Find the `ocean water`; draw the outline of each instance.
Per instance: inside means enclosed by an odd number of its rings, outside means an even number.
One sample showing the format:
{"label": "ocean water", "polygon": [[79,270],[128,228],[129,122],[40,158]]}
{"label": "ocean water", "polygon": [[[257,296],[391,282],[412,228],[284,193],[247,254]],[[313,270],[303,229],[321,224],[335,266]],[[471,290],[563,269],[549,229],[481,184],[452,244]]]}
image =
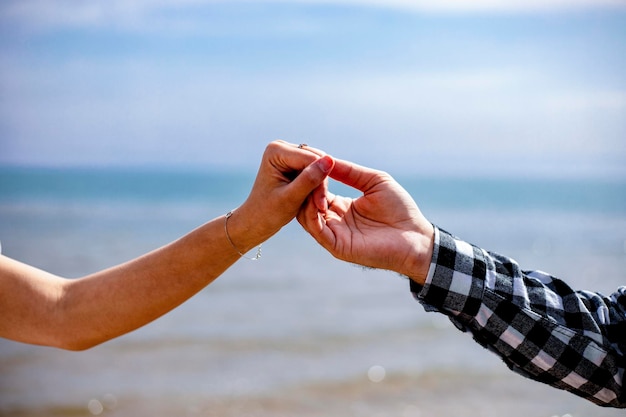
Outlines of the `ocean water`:
{"label": "ocean water", "polygon": [[[294,221],[263,245],[263,258],[256,262],[242,260],[181,307],[141,329],[84,352],[70,352],[0,340],[0,415],[39,416],[119,415],[124,416],[240,415],[349,416],[499,415],[502,409],[510,416],[618,416],[624,412],[599,408],[571,395],[526,380],[510,372],[497,357],[473,343],[470,335],[460,333],[441,315],[425,312],[409,293],[407,280],[389,271],[366,270],[331,258]],[[0,169],[0,238],[3,254],[71,279],[129,260],[169,242],[243,202],[253,181],[254,174],[80,169],[65,170],[6,168]],[[472,243],[513,257],[526,269],[542,269],[563,278],[577,288],[609,293],[626,281],[626,179],[599,179],[571,180],[513,179],[398,178],[431,221]],[[340,185],[332,183],[333,192],[355,194]]]}

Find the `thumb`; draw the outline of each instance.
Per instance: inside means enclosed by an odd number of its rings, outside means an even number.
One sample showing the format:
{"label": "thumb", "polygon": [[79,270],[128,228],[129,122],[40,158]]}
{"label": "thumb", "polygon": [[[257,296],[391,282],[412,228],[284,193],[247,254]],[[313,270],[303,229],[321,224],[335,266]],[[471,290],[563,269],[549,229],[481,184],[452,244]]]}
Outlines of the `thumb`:
{"label": "thumb", "polygon": [[324,182],[334,167],[334,159],[328,155],[325,155],[309,165],[295,178],[289,186],[293,195],[300,200],[304,201],[304,200],[310,193]]}

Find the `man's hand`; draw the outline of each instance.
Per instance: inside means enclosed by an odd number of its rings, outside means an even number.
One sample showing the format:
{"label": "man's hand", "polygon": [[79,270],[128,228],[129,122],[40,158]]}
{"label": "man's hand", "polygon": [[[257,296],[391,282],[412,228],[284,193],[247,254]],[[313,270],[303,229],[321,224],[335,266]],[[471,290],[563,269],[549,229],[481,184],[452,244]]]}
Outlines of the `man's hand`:
{"label": "man's hand", "polygon": [[334,195],[327,191],[328,210],[321,210],[310,198],[297,217],[299,222],[322,246],[339,259],[369,267],[391,270],[408,276],[422,285],[427,275],[433,248],[434,228],[422,214],[411,196],[387,173],[360,166],[349,162],[336,159],[334,168],[329,177],[361,191],[363,195],[355,199]]}

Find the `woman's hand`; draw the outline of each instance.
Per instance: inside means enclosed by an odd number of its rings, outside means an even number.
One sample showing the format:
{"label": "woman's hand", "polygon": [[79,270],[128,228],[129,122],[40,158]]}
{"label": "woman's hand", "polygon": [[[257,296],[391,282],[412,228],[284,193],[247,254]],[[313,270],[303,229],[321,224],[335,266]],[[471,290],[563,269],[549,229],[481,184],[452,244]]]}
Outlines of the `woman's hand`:
{"label": "woman's hand", "polygon": [[297,145],[278,140],[269,144],[264,153],[253,188],[245,202],[235,210],[228,222],[228,232],[234,244],[238,250],[245,252],[269,238],[294,218],[309,195],[312,204],[320,210],[325,210],[326,205],[327,177],[334,165],[333,159],[321,151],[306,145]]}

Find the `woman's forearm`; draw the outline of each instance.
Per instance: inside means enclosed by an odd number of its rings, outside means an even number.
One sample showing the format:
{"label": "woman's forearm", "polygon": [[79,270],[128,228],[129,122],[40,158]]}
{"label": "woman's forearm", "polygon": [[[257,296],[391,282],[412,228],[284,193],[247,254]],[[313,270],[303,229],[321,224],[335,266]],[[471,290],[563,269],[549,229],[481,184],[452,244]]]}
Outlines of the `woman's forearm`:
{"label": "woman's forearm", "polygon": [[[140,257],[114,267],[77,279],[65,279],[2,256],[3,279],[1,283],[0,309],[18,309],[22,313],[16,316],[4,315],[4,324],[0,324],[0,335],[23,342],[57,347],[70,350],[83,350],[134,330],[154,320],[181,304],[214,280],[241,257],[227,240],[223,216],[211,221],[173,242]],[[233,221],[233,241],[255,242],[254,237],[237,235],[238,225]],[[7,322],[12,317],[14,323]],[[18,306],[11,305],[18,302]]]}
{"label": "woman's forearm", "polygon": [[178,306],[213,281],[241,257],[228,242],[224,228],[224,218],[220,217],[209,222],[176,241],[131,261],[77,280],[67,282],[62,301],[63,333],[63,348],[75,350],[85,349],[143,326]]}

